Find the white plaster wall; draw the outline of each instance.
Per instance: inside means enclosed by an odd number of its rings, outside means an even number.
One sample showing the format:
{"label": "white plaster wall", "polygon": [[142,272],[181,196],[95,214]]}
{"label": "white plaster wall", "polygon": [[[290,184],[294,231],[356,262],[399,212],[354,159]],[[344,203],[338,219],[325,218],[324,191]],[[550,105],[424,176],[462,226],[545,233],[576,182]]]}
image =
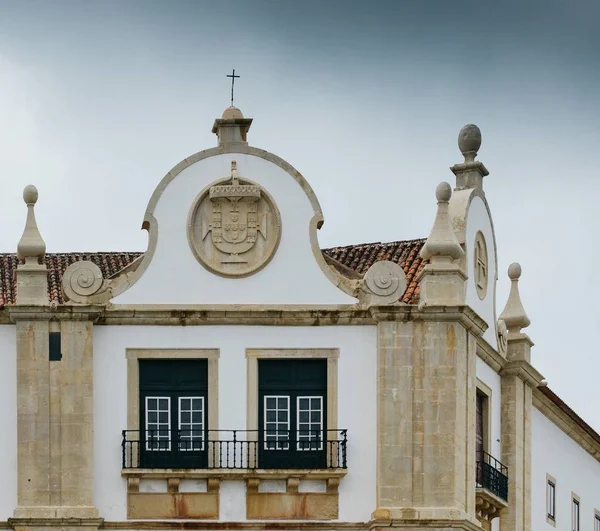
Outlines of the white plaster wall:
{"label": "white plaster wall", "polygon": [[[158,246],[149,267],[135,285],[112,301],[116,303],[132,304],[145,303],[194,304],[321,304],[356,303],[355,299],[347,295],[333,285],[324,274],[315,260],[309,238],[309,224],[314,215],[309,199],[296,180],[277,165],[252,155],[228,153],[201,160],[183,170],[166,188],[155,209],[155,217],[158,223]],[[201,191],[215,180],[228,177],[232,160],[237,160],[239,177],[250,179],[260,184],[271,194],[281,213],[282,225],[281,242],[272,261],[261,271],[246,278],[223,278],[208,271],[195,258],[188,244],[186,222],[192,203]]]}
{"label": "white plaster wall", "polygon": [[[594,531],[594,509],[600,510],[600,463],[589,454],[537,409],[533,408],[532,423],[532,531],[554,530],[571,530],[571,492],[576,493],[580,498],[580,531]],[[556,529],[546,522],[546,473],[556,478]]]}
{"label": "white plaster wall", "polygon": [[0,425],[3,429],[0,439],[0,520],[5,520],[12,516],[17,503],[17,400],[16,377],[16,327],[12,325],[1,325],[0,330],[0,364],[3,368],[0,372],[0,417]]}
{"label": "white plaster wall", "polygon": [[488,365],[484,361],[478,357],[476,364],[476,372],[477,378],[487,385],[492,390],[491,415],[491,445],[490,452],[492,456],[501,461],[501,446],[500,442],[501,430],[501,377]]}
{"label": "white plaster wall", "polygon": [[[472,200],[468,211],[465,236],[466,240],[467,262],[468,275],[466,295],[466,304],[474,310],[485,320],[489,327],[484,334],[484,338],[494,349],[498,348],[496,335],[495,314],[495,304],[497,269],[495,250],[495,242],[492,227],[492,222],[484,201],[479,197],[475,196]],[[479,297],[476,290],[474,267],[474,244],[477,231],[481,231],[485,238],[488,256],[488,287],[486,296],[482,301]]]}
{"label": "white plaster wall", "polygon": [[[377,368],[376,327],[290,327],[236,326],[222,327],[96,326],[94,332],[94,501],[102,517],[108,520],[126,520],[126,481],[121,476],[121,430],[126,429],[127,411],[127,374],[125,348],[220,348],[219,369],[219,429],[246,429],[246,348],[340,348],[338,375],[338,426],[348,430],[348,474],[340,483],[340,521],[368,521],[376,505],[376,464],[377,442],[376,373]],[[245,521],[245,485],[239,481],[224,481],[221,487],[221,521]]]}

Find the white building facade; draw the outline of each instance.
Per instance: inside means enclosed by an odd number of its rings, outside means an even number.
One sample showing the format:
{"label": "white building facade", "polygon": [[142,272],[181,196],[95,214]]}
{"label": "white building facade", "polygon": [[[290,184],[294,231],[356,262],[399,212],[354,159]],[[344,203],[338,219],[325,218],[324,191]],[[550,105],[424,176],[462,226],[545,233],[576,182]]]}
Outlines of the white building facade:
{"label": "white building facade", "polygon": [[1,256],[0,343],[4,361],[0,389],[5,406],[0,412],[6,430],[0,460],[3,494],[0,498],[0,524],[15,529],[299,529],[492,529],[524,531],[554,528],[576,531],[600,531],[600,437],[554,394],[530,362],[531,339],[522,331],[530,324],[519,297],[520,265],[510,265],[511,293],[499,317],[496,303],[497,253],[492,216],[482,185],[488,169],[475,159],[482,140],[477,126],[465,126],[458,137],[464,161],[452,167],[456,184],[441,183],[436,190],[438,210],[428,239],[320,250],[317,234],[324,217],[309,183],[290,164],[269,152],[249,146],[246,138],[252,121],[232,106],[213,125],[219,144],[179,162],[160,182],[150,200],[142,225],[150,236],[144,254],[48,255],[33,214],[38,191],[30,185],[23,194],[29,212],[17,255]]}

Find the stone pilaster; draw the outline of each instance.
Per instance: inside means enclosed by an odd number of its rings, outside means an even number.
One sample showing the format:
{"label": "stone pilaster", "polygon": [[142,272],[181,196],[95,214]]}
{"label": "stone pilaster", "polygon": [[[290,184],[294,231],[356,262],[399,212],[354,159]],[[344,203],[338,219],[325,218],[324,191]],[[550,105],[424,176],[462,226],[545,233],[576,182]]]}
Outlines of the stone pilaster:
{"label": "stone pilaster", "polygon": [[[101,521],[93,504],[93,451],[92,322],[85,320],[50,321],[52,312],[48,309],[16,307],[10,311],[17,328],[17,360],[18,504],[9,523],[15,529],[37,529],[55,527],[68,528],[81,526],[97,528]],[[49,332],[60,332],[60,359],[50,361]]]}
{"label": "stone pilaster", "polygon": [[456,528],[469,529],[478,526],[475,516],[475,451],[474,426],[476,338],[461,322],[417,320],[409,322],[385,321],[378,323],[378,445],[377,508],[372,515],[375,521],[392,521],[392,525],[405,523],[415,526],[418,520],[429,520],[428,529]]}
{"label": "stone pilaster", "polygon": [[531,324],[521,302],[518,284],[522,269],[518,263],[514,263],[509,266],[508,273],[511,283],[511,290],[505,307],[500,317],[506,324],[508,330],[506,358],[508,362],[501,371],[501,440],[502,462],[508,469],[508,485],[509,505],[500,515],[500,531],[531,531],[531,428],[532,390],[540,384],[544,377],[530,364],[532,340],[521,330]]}
{"label": "stone pilaster", "polygon": [[519,334],[519,337],[509,336],[507,354],[509,361],[502,371],[501,398],[501,436],[502,462],[508,468],[509,484],[509,506],[500,514],[500,531],[531,531],[531,526],[531,451],[531,427],[532,393],[533,387],[537,387],[542,380],[542,376],[532,367],[527,359],[522,359],[525,354],[528,359],[530,349],[533,344],[526,334]]}

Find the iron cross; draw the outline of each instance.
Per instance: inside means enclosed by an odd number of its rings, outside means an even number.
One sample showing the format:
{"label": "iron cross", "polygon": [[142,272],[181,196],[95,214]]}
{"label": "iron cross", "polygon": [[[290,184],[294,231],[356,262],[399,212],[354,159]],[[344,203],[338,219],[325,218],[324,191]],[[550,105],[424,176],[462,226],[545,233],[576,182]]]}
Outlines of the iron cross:
{"label": "iron cross", "polygon": [[231,75],[226,75],[226,77],[231,78],[231,104],[233,107],[234,99],[234,83],[236,78],[240,78],[240,76],[239,75],[235,75],[235,70],[234,68]]}

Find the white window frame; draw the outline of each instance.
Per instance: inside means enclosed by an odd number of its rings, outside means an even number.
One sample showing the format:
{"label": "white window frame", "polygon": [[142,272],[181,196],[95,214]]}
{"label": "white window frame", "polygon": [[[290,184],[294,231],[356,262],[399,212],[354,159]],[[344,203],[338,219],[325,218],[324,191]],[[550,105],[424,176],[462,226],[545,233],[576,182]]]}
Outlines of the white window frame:
{"label": "white window frame", "polygon": [[[323,419],[324,413],[323,406],[324,401],[322,395],[314,395],[310,396],[298,396],[296,403],[296,411],[297,421],[296,423],[297,451],[314,451],[323,450],[323,439],[325,438],[323,435]],[[310,414],[312,413],[311,404],[311,400],[318,399],[320,406],[320,414],[319,431],[321,435],[320,443],[318,448],[311,448],[310,444],[306,447],[303,448],[300,442],[300,400],[307,399],[309,400],[309,423],[308,421],[309,426],[313,424],[310,418]],[[310,442],[312,441],[312,437],[309,431],[308,439],[302,439]]]}
{"label": "white window frame", "polygon": [[[179,450],[183,452],[188,451],[204,451],[205,447],[204,433],[205,429],[205,405],[204,396],[178,396],[178,418],[179,442],[181,442],[182,418],[181,420],[182,408],[181,406],[182,400],[200,400],[201,404],[201,415],[202,419],[200,423],[201,427],[199,436],[195,436],[192,432],[189,439],[192,448],[187,448],[180,447]],[[193,444],[195,440],[200,440],[201,442],[200,448],[193,448]],[[190,409],[189,413],[191,416],[195,410]],[[190,427],[194,424],[190,418]]]}
{"label": "white window frame", "polygon": [[[171,436],[170,432],[171,420],[171,398],[167,396],[145,396],[145,433],[146,437],[145,445],[147,451],[171,451]],[[159,448],[151,448],[149,437],[148,423],[149,425],[148,416],[149,411],[148,408],[148,404],[149,400],[157,399],[157,407],[156,411],[157,415],[157,424],[159,425],[163,423],[158,422],[158,416],[161,411],[158,407],[160,399],[166,399],[167,401],[167,448],[160,448],[160,441],[165,437],[161,437],[159,433],[154,440],[159,441]]]}
{"label": "white window frame", "polygon": [[556,482],[549,478],[548,477],[546,487],[546,506],[547,518],[548,518],[554,521],[556,520]]}
{"label": "white window frame", "polygon": [[[290,395],[264,395],[263,408],[264,420],[263,424],[264,442],[264,450],[274,451],[289,450],[290,441],[289,439],[291,412],[291,404]],[[267,399],[274,398],[276,399],[276,419],[275,424],[278,426],[276,430],[279,430],[279,424],[284,424],[278,420],[278,414],[280,410],[278,406],[280,398],[287,400],[287,435],[288,433],[287,447],[284,446],[285,443],[281,444],[279,441],[279,433],[276,433],[275,437],[275,447],[270,447],[267,443],[273,441],[267,441]]]}
{"label": "white window frame", "polygon": [[572,493],[571,516],[571,527],[572,531],[580,531],[580,521],[581,513],[580,498],[576,494]]}
{"label": "white window frame", "polygon": [[594,520],[594,531],[600,531],[600,511],[596,510],[595,509]]}

